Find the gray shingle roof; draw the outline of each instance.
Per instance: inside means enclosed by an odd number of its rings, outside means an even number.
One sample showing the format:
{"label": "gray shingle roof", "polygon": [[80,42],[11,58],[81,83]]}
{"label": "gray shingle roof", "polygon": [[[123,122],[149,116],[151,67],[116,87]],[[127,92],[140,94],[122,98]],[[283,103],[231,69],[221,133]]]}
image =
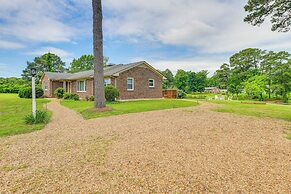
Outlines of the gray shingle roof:
{"label": "gray shingle roof", "polygon": [[[75,73],[63,73],[49,72],[45,72],[45,73],[51,81],[52,80],[73,80],[85,78],[92,78],[94,75],[94,70],[88,70],[90,71],[86,71]],[[112,76],[120,72],[125,71],[139,65],[146,64],[148,64],[144,61],[141,61],[139,62],[127,64],[122,64],[110,66],[104,68],[104,75],[105,77]]]}

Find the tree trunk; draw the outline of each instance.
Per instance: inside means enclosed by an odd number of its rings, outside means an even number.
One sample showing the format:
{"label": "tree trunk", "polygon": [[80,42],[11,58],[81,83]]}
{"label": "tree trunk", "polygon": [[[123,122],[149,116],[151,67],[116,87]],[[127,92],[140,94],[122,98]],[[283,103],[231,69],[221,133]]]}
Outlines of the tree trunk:
{"label": "tree trunk", "polygon": [[94,92],[95,96],[94,100],[95,108],[101,108],[105,107],[105,98],[104,83],[104,79],[103,58],[103,41],[102,20],[102,5],[101,0],[92,0],[93,14],[93,41],[94,63]]}

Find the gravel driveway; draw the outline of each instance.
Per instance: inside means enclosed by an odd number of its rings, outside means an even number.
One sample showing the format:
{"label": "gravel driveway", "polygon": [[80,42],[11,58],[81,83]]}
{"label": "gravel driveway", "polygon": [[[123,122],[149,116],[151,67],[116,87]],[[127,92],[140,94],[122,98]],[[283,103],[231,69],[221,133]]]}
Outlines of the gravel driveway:
{"label": "gravel driveway", "polygon": [[187,193],[291,193],[291,141],[284,138],[284,131],[291,127],[289,122],[272,119],[264,119],[210,111],[212,105],[206,104],[195,107],[130,114],[84,121],[80,115],[60,105],[55,101],[47,105],[54,112],[52,120],[43,130],[31,133],[9,137],[0,138],[0,193],[9,193],[13,192],[22,193],[106,193]]}

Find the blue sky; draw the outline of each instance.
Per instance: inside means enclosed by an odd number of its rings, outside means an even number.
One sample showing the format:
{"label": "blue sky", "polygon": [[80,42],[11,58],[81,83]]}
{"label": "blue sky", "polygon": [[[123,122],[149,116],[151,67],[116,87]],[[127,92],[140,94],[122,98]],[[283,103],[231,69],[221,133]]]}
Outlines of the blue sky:
{"label": "blue sky", "polygon": [[[246,14],[243,9],[247,0],[178,0],[103,0],[104,14],[104,52],[110,59],[109,63],[127,63],[142,60],[146,60],[155,67],[162,70],[168,68],[175,72],[179,69],[197,71],[205,69],[213,72],[224,62],[228,62],[230,55],[244,48],[253,47],[270,50],[285,50],[291,53],[291,40],[290,33],[271,32],[268,22],[259,27],[254,27],[242,21]],[[48,1],[38,0],[0,0],[0,77],[19,76],[26,65],[26,61],[32,61],[34,57],[39,56],[49,51],[58,54],[68,65],[73,58],[77,58],[84,54],[92,54],[92,19],[91,0],[52,0]]]}

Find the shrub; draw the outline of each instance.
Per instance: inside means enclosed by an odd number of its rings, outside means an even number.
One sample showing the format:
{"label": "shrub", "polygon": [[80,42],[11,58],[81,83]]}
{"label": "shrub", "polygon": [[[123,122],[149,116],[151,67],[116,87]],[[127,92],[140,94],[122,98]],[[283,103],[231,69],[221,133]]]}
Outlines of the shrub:
{"label": "shrub", "polygon": [[[22,98],[32,98],[32,88],[30,87],[24,87],[26,88],[21,88],[18,93],[19,97]],[[40,98],[44,96],[43,95],[44,93],[42,88],[38,86],[36,88],[36,98]]]}
{"label": "shrub", "polygon": [[119,92],[113,85],[109,85],[105,87],[105,95],[106,101],[112,102],[116,100],[116,98],[120,97],[119,96]]}
{"label": "shrub", "polygon": [[177,98],[181,99],[185,98],[187,94],[183,91],[182,90],[178,90],[177,93]]}
{"label": "shrub", "polygon": [[35,117],[31,114],[25,117],[25,123],[28,124],[32,125],[33,124],[45,124],[49,122],[49,116],[47,112],[48,111],[41,110],[37,110],[36,113],[36,117]]}
{"label": "shrub", "polygon": [[78,95],[74,93],[64,93],[64,99],[67,100],[73,100],[78,101],[80,99]]}
{"label": "shrub", "polygon": [[57,88],[54,93],[57,98],[60,99],[64,97],[65,90],[63,89],[65,88]]}
{"label": "shrub", "polygon": [[86,100],[89,101],[94,101],[94,96],[86,96]]}

